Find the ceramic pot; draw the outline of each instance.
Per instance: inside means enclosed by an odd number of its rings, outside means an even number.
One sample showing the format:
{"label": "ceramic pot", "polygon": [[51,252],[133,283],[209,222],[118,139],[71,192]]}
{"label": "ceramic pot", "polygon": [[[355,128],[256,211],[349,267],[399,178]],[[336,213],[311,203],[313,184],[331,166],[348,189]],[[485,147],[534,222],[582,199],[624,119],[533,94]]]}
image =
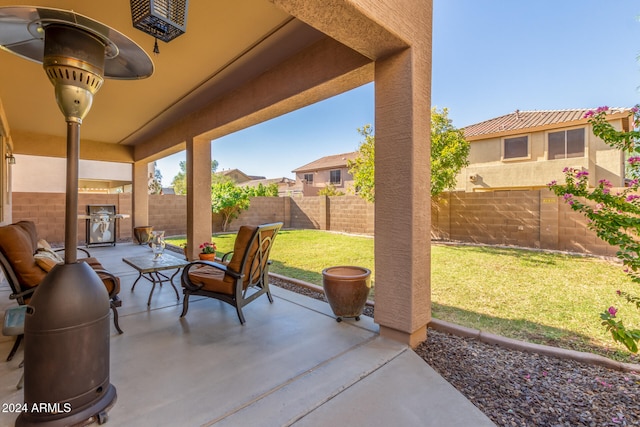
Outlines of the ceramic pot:
{"label": "ceramic pot", "polygon": [[143,245],[149,243],[151,238],[151,234],[153,230],[153,226],[142,226],[138,227],[134,227],[134,236],[139,245]]}
{"label": "ceramic pot", "polygon": [[200,260],[213,261],[215,260],[215,253],[211,253],[209,254],[205,253],[201,253],[200,252],[199,257]]}
{"label": "ceramic pot", "polygon": [[322,271],[323,279],[323,285],[326,297],[333,312],[337,317],[338,322],[342,321],[342,318],[351,317],[358,321],[368,297],[371,285],[370,270],[362,267],[352,266],[337,266],[327,268]]}

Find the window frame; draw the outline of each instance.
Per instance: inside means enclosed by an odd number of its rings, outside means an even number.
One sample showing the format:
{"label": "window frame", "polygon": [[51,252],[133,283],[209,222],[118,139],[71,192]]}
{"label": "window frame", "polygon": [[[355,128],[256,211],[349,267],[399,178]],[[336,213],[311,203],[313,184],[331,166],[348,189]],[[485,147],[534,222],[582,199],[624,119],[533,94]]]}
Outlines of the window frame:
{"label": "window frame", "polygon": [[[303,181],[307,183],[308,184],[313,184],[314,180],[314,174],[312,173],[306,173],[304,174],[303,175]],[[308,178],[309,176],[310,178],[310,179]]]}
{"label": "window frame", "polygon": [[[529,160],[531,157],[531,134],[523,134],[519,135],[511,136],[506,136],[501,139],[501,161],[505,162],[525,160]],[[506,153],[506,144],[508,140],[520,139],[521,138],[526,138],[527,148],[527,152],[525,156],[511,157],[505,157]]]}
{"label": "window frame", "polygon": [[[342,183],[342,170],[340,169],[333,169],[329,171],[329,184],[336,185],[341,185]],[[334,173],[337,172],[338,174],[338,181],[334,181],[333,177],[333,173]]]}
{"label": "window frame", "polygon": [[[587,128],[584,126],[578,126],[580,127],[575,127],[558,130],[550,131],[546,131],[546,160],[563,160],[573,158],[582,158],[586,157],[587,145]],[[568,144],[567,133],[574,130],[583,130],[582,137],[583,135],[582,146],[582,155],[578,156],[568,156]],[[559,133],[564,133],[564,157],[554,158],[550,158],[550,135]]]}

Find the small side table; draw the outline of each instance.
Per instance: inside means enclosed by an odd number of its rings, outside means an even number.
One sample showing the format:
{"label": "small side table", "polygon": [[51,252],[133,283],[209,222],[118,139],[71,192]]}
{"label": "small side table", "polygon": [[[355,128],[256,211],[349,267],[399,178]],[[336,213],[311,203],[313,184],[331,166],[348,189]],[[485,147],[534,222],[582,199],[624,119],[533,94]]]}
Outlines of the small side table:
{"label": "small side table", "polygon": [[[25,317],[27,309],[27,305],[20,305],[20,306],[8,308],[5,312],[2,333],[6,336],[16,336],[16,340],[7,358],[7,361],[11,361],[18,348],[23,337]],[[21,389],[23,385],[24,377],[23,373],[17,385],[17,389]],[[24,362],[21,362],[20,367],[22,367]]]}
{"label": "small side table", "polygon": [[[121,259],[126,263],[138,271],[139,275],[134,282],[131,289],[133,291],[140,278],[144,278],[152,283],[152,288],[149,296],[147,305],[150,306],[152,295],[157,283],[161,286],[165,282],[169,282],[173,288],[179,302],[180,296],[173,280],[183,267],[189,264],[188,261],[169,255],[165,253],[159,259],[154,259],[151,253],[147,256],[140,256]],[[160,272],[167,270],[176,270],[170,277]]]}

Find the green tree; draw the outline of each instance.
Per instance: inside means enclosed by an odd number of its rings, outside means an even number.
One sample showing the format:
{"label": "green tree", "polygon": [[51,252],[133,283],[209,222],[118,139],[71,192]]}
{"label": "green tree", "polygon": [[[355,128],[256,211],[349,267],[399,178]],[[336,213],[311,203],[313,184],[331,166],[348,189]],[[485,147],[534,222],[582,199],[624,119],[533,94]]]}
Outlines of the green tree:
{"label": "green tree", "polygon": [[[448,118],[448,109],[444,108],[439,111],[436,107],[432,107],[431,115],[431,196],[434,197],[446,190],[455,188],[457,176],[461,169],[469,164],[468,157],[471,145],[465,140],[463,131],[454,127],[451,119]],[[375,184],[374,175],[375,141],[370,124],[358,130],[366,139],[361,143],[358,150],[358,157],[354,160],[348,162],[349,172],[353,175],[357,194],[371,202],[375,202]]]}
{"label": "green tree", "polygon": [[245,187],[245,191],[246,191],[249,197],[278,197],[278,187],[277,183],[272,183],[266,186],[259,182],[258,186],[252,187]]}
{"label": "green tree", "polygon": [[345,194],[344,192],[337,190],[337,189],[334,184],[330,184],[318,191],[318,195],[323,196],[344,196]]}
{"label": "green tree", "polygon": [[149,179],[148,188],[149,194],[161,194],[162,190],[162,176],[161,172],[157,167],[157,162],[154,162],[154,173],[149,175]]}
{"label": "green tree", "polygon": [[[180,161],[179,166],[180,170],[173,179],[171,185],[174,190],[175,194],[183,195],[187,195],[186,176],[186,161]],[[216,176],[215,172],[216,172],[218,165],[217,160],[212,160],[211,165],[212,182],[216,182]]]}
{"label": "green tree", "polygon": [[247,192],[232,181],[229,180],[212,184],[212,192],[211,196],[212,208],[212,212],[218,214],[222,215],[223,219],[222,227],[223,231],[227,231],[229,224],[243,211],[249,208],[250,201]]}
{"label": "green tree", "polygon": [[348,160],[347,165],[349,171],[353,176],[356,189],[356,193],[369,202],[375,202],[374,168],[375,148],[375,139],[372,133],[372,129],[371,125],[366,125],[362,128],[357,128],[358,132],[365,138],[360,144],[358,151],[358,156],[353,160]]}
{"label": "green tree", "polygon": [[434,197],[446,190],[450,190],[455,188],[457,176],[461,169],[469,165],[468,157],[470,149],[470,143],[465,140],[463,130],[455,128],[452,123],[452,120],[448,118],[448,108],[443,108],[440,112],[434,106],[431,111],[431,196]]}

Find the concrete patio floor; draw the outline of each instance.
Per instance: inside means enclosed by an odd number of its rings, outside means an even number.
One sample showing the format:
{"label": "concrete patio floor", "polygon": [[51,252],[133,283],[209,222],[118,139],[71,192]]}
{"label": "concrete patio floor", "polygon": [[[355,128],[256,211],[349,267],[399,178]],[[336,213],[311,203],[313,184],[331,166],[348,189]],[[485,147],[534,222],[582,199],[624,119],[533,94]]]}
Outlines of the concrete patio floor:
{"label": "concrete patio floor", "polygon": [[[181,307],[171,286],[156,287],[150,307],[146,304],[152,284],[143,280],[130,292],[138,272],[121,261],[123,257],[152,254],[147,247],[130,244],[119,244],[114,247],[91,247],[90,252],[109,270],[121,278],[120,325],[125,334],[118,335],[111,321],[111,382],[117,389],[118,401],[109,412],[108,426],[345,426],[490,426],[494,424],[408,347],[377,335],[378,326],[364,315],[359,322],[348,320],[337,323],[328,304],[272,286],[275,301],[270,305],[265,295],[244,308],[247,324],[240,325],[233,307],[207,298],[193,298],[186,318],[180,319]],[[12,426],[18,414],[7,412],[10,403],[23,403],[23,392],[15,387],[22,373],[19,364],[23,356],[22,346],[12,362],[3,362],[13,342],[8,337],[0,337],[0,426]],[[9,287],[0,284],[0,312],[15,304],[8,299]],[[179,275],[175,281],[179,289]]]}

